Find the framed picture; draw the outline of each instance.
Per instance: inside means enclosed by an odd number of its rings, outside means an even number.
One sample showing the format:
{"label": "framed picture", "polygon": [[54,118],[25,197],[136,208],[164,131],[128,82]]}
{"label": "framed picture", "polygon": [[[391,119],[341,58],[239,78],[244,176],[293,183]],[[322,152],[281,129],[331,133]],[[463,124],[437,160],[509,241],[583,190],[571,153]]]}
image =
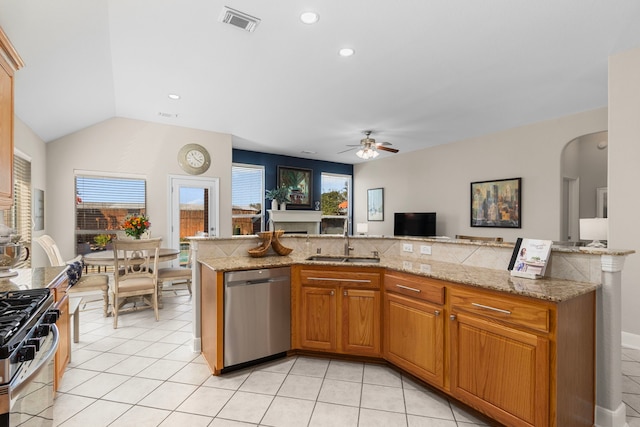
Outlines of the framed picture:
{"label": "framed picture", "polygon": [[283,187],[287,188],[289,192],[288,197],[290,201],[287,205],[287,209],[311,209],[312,193],[312,170],[292,167],[278,166],[278,187]]}
{"label": "framed picture", "polygon": [[597,205],[597,212],[596,216],[599,218],[608,218],[608,187],[601,187],[596,189]]}
{"label": "framed picture", "polygon": [[384,221],[384,188],[376,188],[374,189],[369,189],[367,193],[367,221]]}
{"label": "framed picture", "polygon": [[506,179],[471,183],[470,194],[470,207],[471,227],[521,228],[521,178]]}

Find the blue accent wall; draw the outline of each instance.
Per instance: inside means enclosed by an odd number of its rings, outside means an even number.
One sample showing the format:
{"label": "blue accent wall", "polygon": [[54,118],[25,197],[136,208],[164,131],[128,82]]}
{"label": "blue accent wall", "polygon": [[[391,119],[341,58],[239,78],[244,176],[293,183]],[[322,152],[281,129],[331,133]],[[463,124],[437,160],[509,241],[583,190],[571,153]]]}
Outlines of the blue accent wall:
{"label": "blue accent wall", "polygon": [[[264,166],[265,170],[265,191],[277,187],[277,166],[285,166],[309,169],[313,170],[312,179],[312,188],[313,188],[311,208],[312,210],[316,200],[320,202],[321,190],[321,173],[331,173],[349,175],[353,176],[353,165],[286,156],[245,150],[232,149],[232,162]],[[351,207],[353,201],[349,200]]]}

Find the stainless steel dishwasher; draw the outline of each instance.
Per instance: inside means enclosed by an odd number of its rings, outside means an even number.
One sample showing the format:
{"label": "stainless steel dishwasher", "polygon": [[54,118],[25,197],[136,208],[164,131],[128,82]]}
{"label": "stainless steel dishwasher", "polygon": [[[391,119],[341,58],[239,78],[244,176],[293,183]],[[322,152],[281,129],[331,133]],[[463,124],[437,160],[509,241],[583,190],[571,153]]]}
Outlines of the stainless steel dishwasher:
{"label": "stainless steel dishwasher", "polygon": [[231,367],[240,367],[254,362],[282,356],[291,348],[290,331],[291,308],[290,301],[291,288],[290,267],[273,268],[230,272],[225,273],[224,292],[224,369]]}

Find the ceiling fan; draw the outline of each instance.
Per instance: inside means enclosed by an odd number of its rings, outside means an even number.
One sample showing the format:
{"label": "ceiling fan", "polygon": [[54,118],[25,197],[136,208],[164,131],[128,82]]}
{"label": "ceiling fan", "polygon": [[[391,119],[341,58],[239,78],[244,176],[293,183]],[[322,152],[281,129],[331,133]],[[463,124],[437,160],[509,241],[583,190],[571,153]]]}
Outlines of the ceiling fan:
{"label": "ceiling fan", "polygon": [[370,137],[373,131],[369,130],[366,130],[362,132],[365,134],[365,138],[361,139],[360,144],[348,145],[346,146],[350,147],[354,147],[342,151],[337,154],[339,154],[356,149],[358,147],[360,148],[356,153],[357,156],[361,158],[366,160],[374,158],[378,156],[379,154],[377,150],[381,150],[386,151],[393,153],[399,152],[399,150],[393,148],[387,147],[392,144],[388,142],[377,142],[372,138]]}

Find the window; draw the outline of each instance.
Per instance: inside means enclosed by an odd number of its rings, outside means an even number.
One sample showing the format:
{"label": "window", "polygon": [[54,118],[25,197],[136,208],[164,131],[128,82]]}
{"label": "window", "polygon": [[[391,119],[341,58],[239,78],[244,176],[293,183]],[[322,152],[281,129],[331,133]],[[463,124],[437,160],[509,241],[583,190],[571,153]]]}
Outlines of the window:
{"label": "window", "polygon": [[249,235],[258,233],[264,229],[264,213],[263,206],[265,193],[264,186],[264,167],[258,165],[232,164],[232,226],[234,235]]}
{"label": "window", "polygon": [[76,254],[82,254],[101,249],[96,240],[97,237],[122,235],[121,226],[125,217],[129,214],[146,213],[146,180],[139,178],[132,178],[83,175],[76,175],[75,179],[76,199]]}
{"label": "window", "polygon": [[351,221],[351,208],[349,202],[351,200],[350,191],[352,177],[348,175],[321,173],[321,203],[322,211],[321,234],[343,234],[345,229]]}
{"label": "window", "polygon": [[[14,205],[9,209],[4,211],[4,223],[8,226],[15,229],[17,234],[21,236],[21,241],[30,249],[32,238],[32,218],[31,214],[32,210],[31,169],[31,162],[17,155],[14,155],[13,169],[14,183]],[[30,257],[26,261],[16,265],[15,268],[31,268]]]}

